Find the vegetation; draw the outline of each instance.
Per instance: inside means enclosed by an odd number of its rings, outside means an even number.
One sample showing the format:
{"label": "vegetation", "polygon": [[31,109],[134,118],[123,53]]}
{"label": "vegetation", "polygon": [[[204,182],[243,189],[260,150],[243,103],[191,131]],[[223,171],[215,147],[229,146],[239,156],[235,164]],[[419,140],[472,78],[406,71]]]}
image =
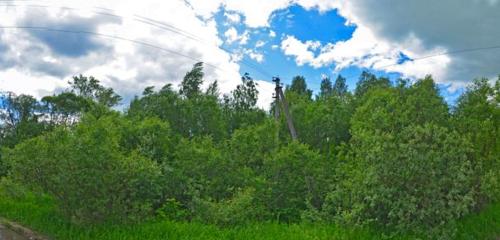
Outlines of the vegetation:
{"label": "vegetation", "polygon": [[273,115],[256,107],[258,91],[252,78],[245,73],[240,84],[231,94],[220,97],[216,81],[203,91],[203,65],[199,62],[186,75],[177,91],[169,83],[158,91],[148,86],[141,97],[137,96],[123,113],[112,109],[122,100],[112,89],[104,88],[96,78],[79,76],[70,81],[70,89],[57,95],[45,97],[40,101],[25,95],[4,94],[0,101],[0,143],[3,148],[0,155],[1,198],[0,215],[19,221],[60,239],[133,239],[142,238],[159,239],[168,236],[187,239],[208,238],[264,239],[268,238],[321,239],[337,237],[341,239],[424,238],[456,238],[461,239],[497,237],[500,231],[498,202],[500,198],[500,145],[498,141],[500,121],[500,78],[493,84],[486,79],[476,80],[460,98],[456,106],[447,106],[431,76],[411,83],[407,80],[392,81],[363,72],[353,94],[348,91],[345,78],[339,76],[334,83],[324,78],[318,96],[313,96],[302,76],[295,77],[285,93],[299,138],[294,142],[289,135],[284,115],[276,122]]}

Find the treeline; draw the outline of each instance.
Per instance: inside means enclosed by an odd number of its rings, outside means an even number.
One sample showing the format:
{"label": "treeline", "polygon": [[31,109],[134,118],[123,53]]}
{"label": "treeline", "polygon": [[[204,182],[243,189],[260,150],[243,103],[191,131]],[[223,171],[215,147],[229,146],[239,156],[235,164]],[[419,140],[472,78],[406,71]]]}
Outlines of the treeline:
{"label": "treeline", "polygon": [[169,219],[175,221],[197,221],[224,226],[230,226],[259,221],[299,222],[330,222],[352,225],[376,225],[396,231],[434,231],[470,213],[479,211],[500,198],[500,145],[498,140],[500,121],[500,79],[493,85],[486,79],[475,80],[462,95],[455,106],[447,105],[430,75],[413,83],[401,79],[396,82],[366,72],[362,73],[353,94],[348,90],[345,79],[340,76],[333,82],[328,79],[322,80],[320,93],[316,96],[308,89],[304,77],[296,76],[285,92],[300,141],[291,141],[285,120],[274,121],[273,112],[266,112],[256,107],[258,91],[252,78],[247,74],[242,77],[242,82],[231,94],[220,96],[216,81],[203,91],[203,65],[199,62],[184,78],[177,92],[170,83],[157,90],[150,86],[122,112],[112,110],[122,99],[113,90],[100,85],[98,80],[81,76],[72,78],[68,91],[38,101],[30,96],[5,93],[0,101],[0,143],[3,148],[0,158],[0,176],[4,177],[2,194],[29,191],[50,196],[57,204],[59,210],[75,223],[86,224],[132,222],[149,218]]}

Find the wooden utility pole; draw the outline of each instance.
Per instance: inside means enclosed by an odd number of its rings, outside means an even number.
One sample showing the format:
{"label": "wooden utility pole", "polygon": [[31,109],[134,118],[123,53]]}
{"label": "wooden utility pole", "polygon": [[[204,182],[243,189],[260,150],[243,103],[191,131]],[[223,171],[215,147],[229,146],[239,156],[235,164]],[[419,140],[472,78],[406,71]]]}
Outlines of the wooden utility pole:
{"label": "wooden utility pole", "polygon": [[275,106],[275,116],[276,120],[279,120],[280,114],[280,102],[284,111],[290,133],[293,140],[297,140],[298,139],[296,131],[294,127],[293,120],[289,112],[289,107],[283,92],[283,87],[280,81],[280,77],[273,77],[272,81],[276,83],[275,92],[274,98],[276,99]]}

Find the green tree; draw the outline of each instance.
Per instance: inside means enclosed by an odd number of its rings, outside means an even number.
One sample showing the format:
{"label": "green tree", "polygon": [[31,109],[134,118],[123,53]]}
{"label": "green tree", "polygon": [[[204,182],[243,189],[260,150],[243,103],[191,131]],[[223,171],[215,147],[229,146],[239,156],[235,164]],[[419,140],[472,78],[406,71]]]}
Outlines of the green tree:
{"label": "green tree", "polygon": [[[17,144],[27,139],[40,135],[48,129],[45,123],[40,120],[43,115],[43,108],[34,97],[27,95],[20,95],[18,96],[13,93],[7,93],[4,95],[0,96],[0,146],[12,148]],[[5,176],[9,170],[9,165],[3,158],[2,154],[0,154],[0,177]]]}
{"label": "green tree", "polygon": [[408,88],[404,95],[403,114],[406,119],[404,120],[409,124],[418,124],[422,125],[426,123],[434,123],[443,126],[448,125],[449,115],[448,107],[442,96],[439,93],[439,91],[431,76],[427,76],[423,79],[419,80],[414,84]]}
{"label": "green tree", "polygon": [[257,105],[258,96],[257,83],[252,79],[248,73],[245,73],[241,80],[242,82],[231,92],[231,96],[225,96],[223,105],[224,117],[228,123],[228,133],[231,134],[237,129],[262,123],[266,116],[265,112],[257,108],[256,103]]}
{"label": "green tree", "polygon": [[332,215],[346,222],[361,224],[374,223],[395,228],[402,231],[417,231],[438,228],[463,216],[468,213],[475,202],[473,197],[475,190],[473,179],[472,163],[469,158],[472,149],[468,141],[458,133],[436,125],[427,124],[423,126],[410,126],[397,133],[372,132],[361,130],[354,132],[350,152],[347,156],[347,161],[340,170],[346,174],[337,186],[335,191],[329,195],[325,209]]}
{"label": "green tree", "polygon": [[187,73],[186,74],[181,84],[179,92],[181,95],[189,99],[193,98],[201,94],[201,86],[203,82],[204,73],[203,72],[203,64],[204,63],[201,62],[197,63],[193,66],[192,70]]}
{"label": "green tree", "polygon": [[360,77],[355,90],[355,95],[357,98],[361,98],[362,96],[368,92],[373,89],[380,88],[389,88],[391,85],[389,79],[382,77],[378,78],[373,74],[365,71],[364,70],[360,76]]}
{"label": "green tree", "polygon": [[99,80],[98,80],[91,76],[89,77],[80,75],[74,77],[69,83],[71,88],[71,92],[77,95],[85,98],[90,99],[97,103],[107,107],[112,107],[118,105],[122,98],[122,97],[115,93],[112,88],[106,88],[100,84]]}
{"label": "green tree", "polygon": [[52,126],[63,125],[72,125],[76,123],[81,118],[82,114],[91,110],[92,102],[88,99],[84,97],[77,95],[71,92],[65,92],[60,94],[51,96],[47,96],[42,99],[42,103],[45,109],[47,117],[49,122]]}
{"label": "green tree", "polygon": [[308,99],[311,99],[312,95],[312,90],[309,90],[307,87],[306,79],[302,76],[295,76],[292,80],[292,84],[289,86],[287,86],[286,91],[289,92],[293,92],[298,95],[301,96],[302,96]]}
{"label": "green tree", "polygon": [[321,82],[320,87],[320,92],[319,96],[322,97],[326,97],[331,95],[333,90],[332,87],[332,83],[329,77],[324,77]]}
{"label": "green tree", "polygon": [[65,128],[59,128],[45,135],[29,140],[18,145],[14,149],[6,151],[6,158],[12,166],[11,173],[12,178],[34,191],[48,194],[54,198],[60,210],[69,218],[78,223],[122,222],[139,220],[152,214],[152,208],[160,193],[160,169],[155,162],[132,150],[124,151],[120,144],[123,137],[123,128],[125,120],[115,114],[98,118],[88,115],[72,131]]}
{"label": "green tree", "polygon": [[336,96],[341,96],[339,97],[345,96],[348,92],[348,87],[346,83],[346,78],[342,77],[342,75],[339,75],[335,81],[335,82],[332,89],[332,94]]}
{"label": "green tree", "polygon": [[474,148],[474,165],[476,180],[479,189],[481,189],[477,196],[480,207],[492,201],[498,201],[500,197],[500,142],[498,141],[500,121],[500,110],[499,105],[500,97],[500,78],[493,87],[487,79],[476,79],[467,89],[465,93],[461,95],[459,99],[453,115],[453,124],[458,131],[469,138]]}
{"label": "green tree", "polygon": [[328,182],[325,174],[329,171],[328,166],[324,160],[317,152],[310,150],[308,146],[293,142],[288,145],[278,150],[264,162],[265,175],[267,180],[267,188],[260,188],[261,194],[266,194],[265,204],[270,212],[278,221],[291,222],[300,220],[301,215],[304,211],[311,210],[307,207],[319,208],[322,204]]}

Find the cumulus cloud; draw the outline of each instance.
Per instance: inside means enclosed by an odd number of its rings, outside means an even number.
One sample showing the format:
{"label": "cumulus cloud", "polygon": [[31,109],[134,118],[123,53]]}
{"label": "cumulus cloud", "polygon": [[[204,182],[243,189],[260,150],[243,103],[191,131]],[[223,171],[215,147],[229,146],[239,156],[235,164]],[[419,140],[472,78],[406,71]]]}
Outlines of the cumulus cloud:
{"label": "cumulus cloud", "polygon": [[296,61],[297,65],[301,66],[307,63],[311,63],[315,58],[314,54],[312,51],[318,48],[319,43],[314,41],[310,41],[302,42],[293,36],[287,36],[281,43],[281,48],[285,55],[294,56]]}
{"label": "cumulus cloud", "polygon": [[[281,49],[284,54],[294,58],[298,65],[310,65],[314,67],[334,67],[336,71],[352,66],[399,73],[407,77],[421,77],[426,74],[433,74],[438,81],[460,85],[478,76],[491,77],[499,73],[500,50],[467,52],[459,54],[440,55],[440,53],[470,48],[478,48],[498,45],[500,18],[496,17],[500,11],[500,2],[496,0],[389,1],[355,0],[256,0],[252,1],[230,0],[196,0],[174,1],[148,0],[141,1],[81,0],[52,1],[46,0],[43,5],[54,6],[45,11],[43,7],[4,7],[0,9],[0,25],[11,26],[20,24],[98,32],[142,42],[162,48],[153,48],[131,42],[82,34],[54,33],[40,31],[13,29],[0,30],[0,89],[33,94],[38,97],[65,87],[67,79],[75,74],[95,75],[106,85],[114,88],[127,98],[140,93],[145,86],[161,86],[170,82],[176,86],[184,73],[190,69],[197,59],[206,62],[207,82],[218,79],[223,93],[229,92],[240,82],[238,62],[245,54],[258,62],[264,60],[264,54],[255,50],[231,54],[219,49],[223,42],[218,36],[225,35],[226,41],[243,45],[249,43],[250,33],[262,27],[271,39],[277,35],[269,26],[269,20],[273,12],[297,3],[307,9],[318,9],[323,12],[337,9],[338,13],[347,19],[347,24],[357,26],[353,36],[348,40],[321,44],[313,39],[300,40],[293,36],[284,36],[280,45],[272,44],[271,49]],[[226,14],[226,18],[233,23],[243,22],[248,29],[237,31],[234,27],[223,33],[218,33],[215,15],[222,8]],[[401,52],[415,60],[399,64]],[[271,90],[259,95],[269,97],[273,90],[268,86]],[[77,8],[58,8],[58,3]],[[157,20],[153,23],[142,16]],[[126,18],[118,18],[112,14],[122,15]]]}
{"label": "cumulus cloud", "polygon": [[[10,7],[0,9],[1,13],[0,26],[28,25],[78,31],[89,31],[121,38],[117,39],[81,34],[59,33],[21,29],[7,29],[0,32],[0,45],[2,52],[0,59],[0,90],[31,94],[38,97],[56,92],[67,87],[67,79],[76,74],[92,75],[101,80],[104,85],[112,87],[127,100],[140,93],[145,86],[159,87],[171,82],[175,87],[196,61],[205,61],[206,83],[218,79],[222,93],[231,92],[240,81],[239,65],[231,59],[230,55],[218,47],[223,43],[218,34],[215,20],[202,20],[193,10],[191,6],[183,1],[170,1],[166,3],[160,0],[130,1],[104,1],[90,0],[85,2],[74,0],[67,0],[64,4],[75,9],[59,8],[59,1],[47,2],[48,8],[38,7]],[[157,20],[153,22],[142,16]],[[192,35],[197,36],[194,41]],[[94,6],[103,7],[98,9]]]}
{"label": "cumulus cloud", "polygon": [[[296,0],[303,6],[307,8],[317,8],[323,11],[335,9],[348,20],[348,24],[358,25],[352,39],[344,42],[331,44],[324,49],[314,64],[319,64],[332,62],[343,68],[352,64],[365,67],[373,65],[375,69],[399,72],[406,76],[420,77],[429,73],[435,75],[437,80],[455,85],[462,85],[466,82],[476,77],[481,76],[491,77],[499,73],[498,64],[500,57],[499,51],[482,51],[445,55],[414,61],[408,61],[401,65],[390,64],[397,61],[396,52],[404,50],[410,58],[417,59],[442,53],[464,49],[487,47],[498,44],[500,33],[497,29],[500,22],[500,18],[495,17],[500,10],[500,3],[495,0],[451,0],[433,1],[429,0],[419,1],[390,1],[352,0],[348,1],[332,0]],[[364,54],[353,54],[361,50]]]}
{"label": "cumulus cloud", "polygon": [[244,32],[240,35],[236,29],[235,27],[230,27],[224,34],[225,38],[226,36],[226,42],[229,44],[233,44],[231,43],[237,42],[242,45],[244,45],[248,43],[250,33],[247,31]]}
{"label": "cumulus cloud", "polygon": [[[112,23],[113,24],[119,24],[120,20],[116,18],[112,18],[101,15],[98,15],[88,18],[81,17],[76,15],[68,14],[53,16],[43,9],[36,11],[32,11],[19,20],[17,25],[22,26],[32,26],[43,27],[53,29],[59,29],[90,32],[95,32],[100,25]],[[29,33],[41,42],[47,45],[53,51],[57,54],[70,57],[79,57],[87,54],[93,51],[106,51],[106,45],[104,41],[96,39],[94,36],[82,34],[70,34],[62,32],[34,30],[30,30]]]}
{"label": "cumulus cloud", "polygon": [[226,13],[228,12],[224,13],[224,16],[228,19],[229,23],[234,24],[240,23],[241,21],[241,16],[237,13]]}
{"label": "cumulus cloud", "polygon": [[[500,38],[500,31],[497,30],[500,19],[496,16],[500,10],[500,0],[488,0],[396,1],[384,0],[380,1],[364,0],[291,0],[262,1],[212,0],[212,12],[222,6],[245,16],[245,24],[252,28],[269,26],[269,17],[274,11],[286,8],[292,4],[297,4],[307,9],[317,9],[324,12],[337,9],[339,14],[347,19],[347,24],[358,26],[351,40],[321,46],[321,53],[313,53],[306,42],[300,44],[287,37],[282,44],[288,45],[283,51],[289,55],[295,57],[298,64],[310,64],[316,67],[334,64],[337,70],[348,66],[371,67],[380,70],[399,72],[408,77],[421,77],[429,73],[434,75],[438,81],[460,85],[478,76],[491,77],[498,74],[499,50],[470,52],[445,55],[414,61],[409,61],[397,66],[399,52],[405,52],[410,58],[417,59],[424,57],[463,49],[487,47],[497,45]],[[198,12],[206,12],[206,8],[201,6],[193,8]]]}

